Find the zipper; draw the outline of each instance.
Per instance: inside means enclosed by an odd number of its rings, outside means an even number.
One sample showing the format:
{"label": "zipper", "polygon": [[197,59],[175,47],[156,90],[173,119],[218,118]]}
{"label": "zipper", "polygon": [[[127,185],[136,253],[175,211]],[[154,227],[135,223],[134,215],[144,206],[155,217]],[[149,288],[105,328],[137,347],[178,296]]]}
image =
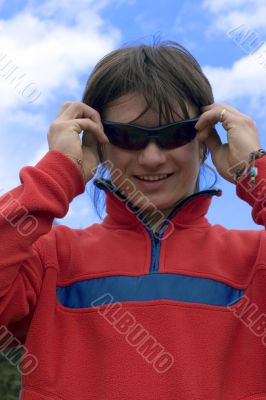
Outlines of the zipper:
{"label": "zipper", "polygon": [[[213,196],[214,195],[221,196],[223,190],[215,188],[213,189],[206,189],[199,192],[194,193],[181,201],[171,212],[166,219],[156,237],[151,228],[147,222],[144,217],[139,216],[141,220],[147,224],[147,228],[143,225],[148,232],[152,242],[151,261],[149,272],[152,273],[157,273],[159,270],[159,264],[161,243],[160,242],[164,232],[167,226],[170,221],[181,208],[191,200],[196,197],[208,194]],[[92,182],[99,188],[109,191],[115,192],[121,200],[127,199],[120,192],[117,188],[116,190],[110,181],[105,179],[96,179]],[[127,204],[133,211],[137,211],[138,209],[130,203]]]}
{"label": "zipper", "polygon": [[[189,202],[192,198],[201,196],[202,195],[206,195],[209,191],[212,195],[215,189],[213,190],[206,190],[201,193],[198,192],[188,197],[182,201],[176,207],[169,215],[158,233],[158,237],[156,237],[150,227],[147,229],[152,241],[151,263],[150,266],[149,272],[152,273],[157,273],[159,270],[160,249],[161,247],[160,238],[161,240],[163,233],[167,226],[170,221],[183,206]],[[218,194],[219,190],[218,189],[216,194],[220,195],[220,193]]]}
{"label": "zipper", "polygon": [[151,273],[158,272],[159,268],[160,249],[160,239],[154,236],[154,235],[151,231],[150,234],[152,242],[152,248],[151,263],[149,272]]}

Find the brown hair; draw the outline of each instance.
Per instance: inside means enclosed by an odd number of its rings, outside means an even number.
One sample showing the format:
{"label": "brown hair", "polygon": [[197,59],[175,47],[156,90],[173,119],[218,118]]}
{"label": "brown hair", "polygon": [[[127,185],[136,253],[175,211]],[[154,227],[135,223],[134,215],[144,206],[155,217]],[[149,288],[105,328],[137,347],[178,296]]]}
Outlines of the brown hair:
{"label": "brown hair", "polygon": [[[137,92],[143,94],[148,106],[142,111],[141,116],[150,108],[158,110],[160,125],[163,117],[165,121],[169,123],[174,121],[174,113],[182,119],[189,119],[188,104],[196,106],[199,113],[202,106],[212,104],[214,100],[211,85],[203,73],[201,67],[192,55],[181,45],[172,41],[161,41],[155,39],[153,45],[140,44],[136,46],[124,47],[113,51],[100,60],[93,70],[87,82],[82,101],[99,112],[102,118],[105,107],[108,103],[125,94]],[[99,189],[93,187],[93,203],[97,213],[101,217],[99,210]],[[98,145],[98,152],[101,163],[103,161],[102,146]],[[176,102],[178,102],[183,115],[178,115],[176,111]],[[106,172],[106,168],[102,164],[99,170],[101,177]],[[215,172],[210,166],[203,164],[215,174],[215,181],[211,187],[216,184],[217,176]],[[204,144],[204,161],[207,157],[209,152]],[[199,174],[195,188],[195,192],[199,191]]]}

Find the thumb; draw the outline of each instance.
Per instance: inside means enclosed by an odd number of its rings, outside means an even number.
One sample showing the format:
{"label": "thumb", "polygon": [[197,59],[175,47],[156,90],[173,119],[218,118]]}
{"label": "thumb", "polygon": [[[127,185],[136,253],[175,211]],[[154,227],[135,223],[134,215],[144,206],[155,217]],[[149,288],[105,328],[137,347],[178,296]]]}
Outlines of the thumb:
{"label": "thumb", "polygon": [[198,140],[202,143],[205,143],[211,154],[211,156],[213,156],[217,148],[221,146],[222,144],[220,137],[217,132],[215,128],[209,129],[207,127],[207,129],[200,131],[199,131],[197,136]]}

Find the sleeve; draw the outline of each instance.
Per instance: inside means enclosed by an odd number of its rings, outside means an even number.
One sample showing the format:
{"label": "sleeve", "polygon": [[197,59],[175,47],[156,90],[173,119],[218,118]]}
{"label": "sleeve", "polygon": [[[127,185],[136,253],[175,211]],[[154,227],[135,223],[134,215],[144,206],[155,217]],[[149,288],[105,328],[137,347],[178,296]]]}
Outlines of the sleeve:
{"label": "sleeve", "polygon": [[82,174],[75,162],[61,152],[53,150],[46,153],[44,157],[33,167],[29,166],[22,168],[19,174],[21,185],[6,193],[0,197],[0,326],[4,326],[9,329],[19,338],[25,337],[41,288],[44,273],[43,260],[39,244],[39,238],[51,231],[54,218],[62,218],[68,211],[70,202],[79,194],[83,192],[85,187]]}
{"label": "sleeve", "polygon": [[236,188],[236,192],[239,197],[246,202],[251,205],[252,209],[252,218],[256,224],[262,225],[266,228],[266,155],[255,160],[255,165],[258,169],[258,173],[254,187],[252,187],[249,181],[250,179],[249,175],[240,177],[237,183]]}

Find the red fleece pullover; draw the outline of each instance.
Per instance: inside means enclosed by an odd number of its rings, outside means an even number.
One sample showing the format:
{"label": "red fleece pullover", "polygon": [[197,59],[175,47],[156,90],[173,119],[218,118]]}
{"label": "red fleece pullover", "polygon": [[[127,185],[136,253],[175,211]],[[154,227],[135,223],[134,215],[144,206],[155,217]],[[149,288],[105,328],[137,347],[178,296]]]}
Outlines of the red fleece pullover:
{"label": "red fleece pullover", "polygon": [[[253,400],[266,400],[266,230],[245,230],[227,229],[219,224],[211,225],[206,217],[213,195],[222,195],[218,189],[199,192],[178,203],[163,231],[156,237],[134,209],[104,181],[98,183],[106,192],[107,215],[101,224],[96,223],[85,229],[72,229],[66,226],[52,226],[54,218],[65,217],[72,199],[84,191],[83,176],[73,161],[60,152],[50,151],[34,166],[26,166],[20,170],[20,185],[0,197],[0,349],[6,353],[21,343],[25,346],[24,359],[21,366],[23,381],[21,400]],[[252,216],[256,224],[266,226],[266,156],[255,161],[259,171],[256,187],[251,189],[247,178],[241,178],[236,187],[237,195],[252,206]]]}

